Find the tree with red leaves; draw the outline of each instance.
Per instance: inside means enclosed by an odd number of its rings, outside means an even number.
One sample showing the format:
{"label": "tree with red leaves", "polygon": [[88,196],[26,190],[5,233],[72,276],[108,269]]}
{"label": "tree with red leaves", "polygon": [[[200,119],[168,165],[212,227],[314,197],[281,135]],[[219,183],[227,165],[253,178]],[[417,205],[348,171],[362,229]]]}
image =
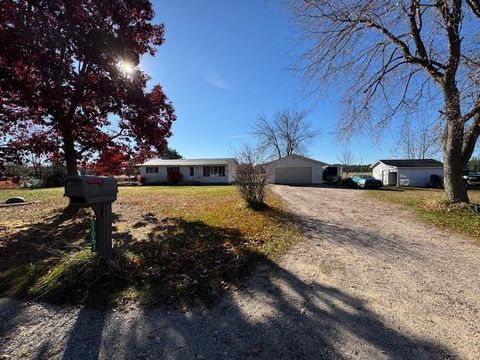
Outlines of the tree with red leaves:
{"label": "tree with red leaves", "polygon": [[94,174],[99,175],[106,175],[108,176],[121,175],[125,173],[128,167],[129,163],[129,155],[124,148],[120,147],[113,147],[107,149],[103,151],[99,159],[96,160],[92,165],[92,170]]}
{"label": "tree with red leaves", "polygon": [[161,152],[166,148],[166,140],[171,134],[171,124],[176,119],[173,107],[160,86],[156,85],[147,91],[149,76],[138,67],[141,56],[145,54],[155,55],[157,47],[164,43],[164,26],[151,23],[154,15],[151,2],[146,0],[71,0],[41,0],[25,1],[3,0],[0,10],[0,134],[5,144],[28,148],[62,157],[66,165],[68,175],[77,175],[78,162],[89,156],[99,156],[129,141],[134,143],[138,152],[154,151]]}

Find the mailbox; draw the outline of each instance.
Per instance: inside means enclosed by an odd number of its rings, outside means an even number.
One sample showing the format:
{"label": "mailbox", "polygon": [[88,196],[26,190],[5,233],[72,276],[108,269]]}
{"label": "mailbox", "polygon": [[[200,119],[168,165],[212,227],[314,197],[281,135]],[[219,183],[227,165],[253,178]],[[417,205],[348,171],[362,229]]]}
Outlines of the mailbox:
{"label": "mailbox", "polygon": [[78,176],[74,177],[68,177],[65,181],[65,195],[70,198],[72,203],[77,204],[91,205],[96,204],[115,201],[117,196],[118,190],[117,181],[113,178],[107,177],[85,176]]}
{"label": "mailbox", "polygon": [[76,176],[74,177],[68,177],[65,181],[65,196],[69,197],[72,204],[91,207],[93,208],[97,220],[95,229],[96,237],[96,246],[95,250],[101,256],[108,258],[112,256],[112,203],[117,199],[118,187],[115,178],[106,177],[84,176]]}

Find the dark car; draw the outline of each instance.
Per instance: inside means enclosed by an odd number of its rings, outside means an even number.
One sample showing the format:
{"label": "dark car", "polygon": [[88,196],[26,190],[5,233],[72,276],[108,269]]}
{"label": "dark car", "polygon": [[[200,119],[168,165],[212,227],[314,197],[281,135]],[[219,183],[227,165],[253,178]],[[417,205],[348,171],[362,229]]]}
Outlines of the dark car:
{"label": "dark car", "polygon": [[468,188],[478,186],[480,186],[480,174],[477,172],[470,170],[464,170],[463,173],[463,178],[467,187]]}
{"label": "dark car", "polygon": [[352,177],[352,179],[356,184],[358,187],[363,188],[377,189],[384,186],[382,181],[377,179],[372,176],[368,175],[357,175]]}

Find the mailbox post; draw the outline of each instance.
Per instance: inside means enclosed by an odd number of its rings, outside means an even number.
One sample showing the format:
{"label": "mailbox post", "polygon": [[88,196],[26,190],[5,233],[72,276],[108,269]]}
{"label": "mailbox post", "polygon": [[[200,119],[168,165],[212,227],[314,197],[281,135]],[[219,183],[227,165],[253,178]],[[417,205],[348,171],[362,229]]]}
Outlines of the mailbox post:
{"label": "mailbox post", "polygon": [[65,195],[71,199],[72,204],[83,206],[92,207],[96,217],[96,232],[97,236],[96,243],[96,248],[99,255],[108,258],[112,256],[112,210],[111,205],[116,199],[118,191],[117,181],[113,178],[107,177],[83,176],[77,176],[73,177],[68,177],[65,181]]}

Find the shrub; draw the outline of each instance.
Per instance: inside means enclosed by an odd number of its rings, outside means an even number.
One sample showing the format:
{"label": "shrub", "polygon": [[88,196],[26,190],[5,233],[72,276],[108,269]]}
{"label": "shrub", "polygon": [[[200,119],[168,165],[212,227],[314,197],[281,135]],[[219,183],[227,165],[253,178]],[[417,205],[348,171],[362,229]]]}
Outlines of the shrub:
{"label": "shrub", "polygon": [[259,209],[265,206],[264,201],[267,182],[267,177],[264,168],[261,166],[257,166],[250,164],[238,164],[236,172],[236,185],[239,190],[241,196],[251,208]]}
{"label": "shrub", "polygon": [[180,171],[169,171],[167,175],[167,179],[168,183],[173,184],[175,184],[181,181],[182,177],[182,175]]}
{"label": "shrub", "polygon": [[266,207],[264,202],[268,175],[267,177],[266,168],[260,164],[265,164],[264,148],[253,146],[249,144],[243,144],[237,153],[236,160],[236,173],[235,182],[242,198],[247,202],[248,206],[254,209],[260,209]]}

